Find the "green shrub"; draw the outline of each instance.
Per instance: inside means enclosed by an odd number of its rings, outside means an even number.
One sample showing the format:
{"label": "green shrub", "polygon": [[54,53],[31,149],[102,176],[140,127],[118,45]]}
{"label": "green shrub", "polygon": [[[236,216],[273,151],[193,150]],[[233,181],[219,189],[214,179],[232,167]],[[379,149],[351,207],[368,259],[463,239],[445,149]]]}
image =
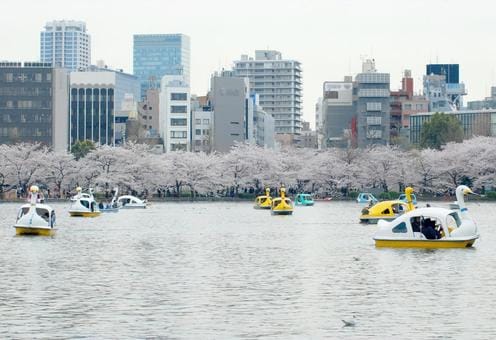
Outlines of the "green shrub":
{"label": "green shrub", "polygon": [[496,200],[496,191],[490,191],[486,193],[486,198],[490,200]]}

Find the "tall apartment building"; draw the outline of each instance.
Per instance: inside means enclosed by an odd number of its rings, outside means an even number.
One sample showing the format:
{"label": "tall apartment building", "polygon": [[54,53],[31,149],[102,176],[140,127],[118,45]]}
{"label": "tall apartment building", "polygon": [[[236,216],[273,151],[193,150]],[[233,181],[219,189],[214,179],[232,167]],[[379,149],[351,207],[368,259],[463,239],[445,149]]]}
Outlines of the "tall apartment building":
{"label": "tall apartment building", "polygon": [[141,97],[145,95],[147,89],[160,87],[163,75],[181,75],[186,83],[190,85],[190,38],[183,34],[141,34],[139,35],[134,35],[133,44],[133,74],[139,79],[141,86]]}
{"label": "tall apartment building", "polygon": [[236,76],[249,78],[250,84],[250,88],[260,96],[260,104],[265,111],[273,116],[275,120],[275,130],[277,134],[299,135],[301,131],[302,101],[302,76],[301,63],[295,60],[283,59],[281,52],[270,50],[257,50],[255,53],[255,58],[250,58],[246,55],[242,55],[240,60],[234,61],[234,72]]}
{"label": "tall apartment building", "polygon": [[162,77],[159,101],[159,125],[160,135],[163,139],[164,143],[165,152],[176,151],[191,151],[190,108],[191,103],[190,98],[190,89],[189,85],[181,75],[166,75]]}
{"label": "tall apartment building", "polygon": [[125,138],[125,125],[130,113],[136,115],[136,103],[139,97],[139,82],[135,76],[118,71],[93,67],[83,71],[70,73],[70,104],[69,139],[71,145],[80,140],[91,140],[101,145],[114,145],[122,143]]}
{"label": "tall apartment building", "polygon": [[59,68],[53,68],[50,63],[28,62],[0,62],[0,143],[11,144],[22,142],[38,142],[50,146],[56,151],[66,151],[68,139],[68,75],[67,70]]}
{"label": "tall apartment building", "polygon": [[208,153],[212,151],[212,130],[214,114],[211,107],[207,96],[192,96],[191,103],[191,151],[198,152],[204,152]]}
{"label": "tall apartment building", "polygon": [[88,68],[91,64],[91,38],[86,29],[86,24],[81,21],[64,20],[48,22],[45,26],[45,30],[40,33],[40,60],[44,63],[51,63],[56,67],[62,67],[73,71]]}
{"label": "tall apartment building", "polygon": [[378,73],[376,69],[374,60],[367,60],[363,63],[362,72],[355,77],[356,95],[357,126],[356,130],[357,146],[362,147],[375,144],[380,144],[385,145],[389,143],[390,137],[390,75],[387,73]]}
{"label": "tall apartment building", "polygon": [[143,132],[143,137],[153,138],[159,136],[160,127],[159,114],[159,101],[160,91],[157,89],[148,89],[145,96],[143,100],[138,103],[138,118],[140,125],[141,129]]}

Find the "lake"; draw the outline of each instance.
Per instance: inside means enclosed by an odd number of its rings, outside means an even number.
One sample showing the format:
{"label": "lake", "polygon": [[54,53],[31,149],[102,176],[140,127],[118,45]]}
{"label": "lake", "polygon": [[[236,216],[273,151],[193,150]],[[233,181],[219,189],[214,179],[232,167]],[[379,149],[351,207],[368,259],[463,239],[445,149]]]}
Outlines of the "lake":
{"label": "lake", "polygon": [[[352,202],[317,202],[314,207],[296,207],[294,216],[271,216],[269,211],[255,210],[250,203],[153,203],[149,209],[121,211],[87,219],[68,217],[68,202],[52,204],[57,212],[58,231],[54,237],[18,237],[13,227],[19,204],[0,203],[0,338],[90,338],[253,339],[350,338],[354,339],[383,338],[456,339],[467,338],[490,339],[496,337],[496,268],[495,203],[467,204],[478,225],[481,236],[472,249],[376,249],[371,238],[377,226],[357,224],[361,206]],[[352,320],[354,315],[355,327],[344,327],[341,319]]]}

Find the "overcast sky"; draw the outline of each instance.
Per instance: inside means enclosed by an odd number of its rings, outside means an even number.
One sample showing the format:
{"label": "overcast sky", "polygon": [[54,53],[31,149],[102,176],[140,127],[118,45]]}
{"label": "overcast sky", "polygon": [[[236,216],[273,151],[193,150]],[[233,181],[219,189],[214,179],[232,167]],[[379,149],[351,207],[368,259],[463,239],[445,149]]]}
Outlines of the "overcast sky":
{"label": "overcast sky", "polygon": [[321,93],[322,83],[327,80],[341,80],[346,75],[354,75],[360,71],[362,57],[375,58],[378,71],[391,73],[391,90],[399,87],[403,69],[412,69],[416,91],[421,91],[421,80],[426,64],[432,62],[460,64],[461,80],[465,83],[469,93],[464,101],[482,98],[489,95],[491,85],[496,85],[496,43],[495,2],[490,0],[252,0],[245,1],[227,0],[143,0],[139,1],[117,0],[25,0],[21,1],[3,1],[0,10],[0,60],[19,61],[39,59],[39,33],[47,21],[66,19],[85,21],[92,38],[92,62],[102,59],[110,66],[132,72],[132,35],[139,33],[183,33],[191,36],[191,92],[200,95],[207,93],[211,73],[223,67],[230,68],[233,61],[243,54],[253,55],[255,50],[268,48],[281,51],[284,58],[296,59],[303,63],[304,119],[314,122],[314,106]]}

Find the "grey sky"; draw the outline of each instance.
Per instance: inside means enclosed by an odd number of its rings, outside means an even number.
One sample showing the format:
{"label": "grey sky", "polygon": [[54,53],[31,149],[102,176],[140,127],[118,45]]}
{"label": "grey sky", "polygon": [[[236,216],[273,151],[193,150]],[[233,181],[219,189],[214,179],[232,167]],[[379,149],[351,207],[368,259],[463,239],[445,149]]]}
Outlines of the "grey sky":
{"label": "grey sky", "polygon": [[201,95],[208,90],[210,73],[223,67],[227,68],[242,54],[253,55],[255,49],[269,48],[282,51],[284,57],[301,60],[304,73],[304,119],[314,122],[314,105],[321,92],[322,82],[326,80],[340,80],[346,75],[359,73],[361,66],[361,56],[374,57],[379,71],[391,73],[393,90],[399,87],[403,68],[412,69],[416,91],[421,90],[421,78],[427,62],[461,63],[461,80],[465,83],[469,93],[465,100],[479,99],[489,95],[489,87],[496,84],[496,53],[494,16],[496,3],[489,0],[313,0],[253,0],[247,1],[225,0],[196,1],[186,0],[145,0],[139,1],[117,0],[87,0],[83,1],[51,0],[4,1],[1,7],[0,22],[1,60],[37,60],[39,56],[39,32],[47,21],[69,19],[85,21],[92,38],[92,62],[102,58],[110,66],[132,72],[132,35],[138,33],[183,33],[190,36],[192,48],[191,72],[192,92]]}

